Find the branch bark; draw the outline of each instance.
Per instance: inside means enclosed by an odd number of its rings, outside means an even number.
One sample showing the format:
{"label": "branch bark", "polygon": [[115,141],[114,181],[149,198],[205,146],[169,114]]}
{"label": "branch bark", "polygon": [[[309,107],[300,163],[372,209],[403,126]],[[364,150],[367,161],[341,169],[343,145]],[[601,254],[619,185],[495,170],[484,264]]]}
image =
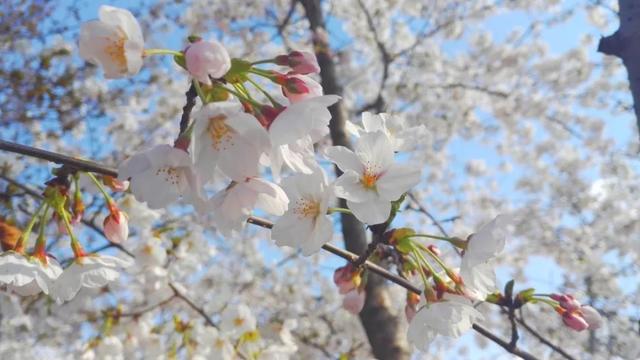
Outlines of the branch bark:
{"label": "branch bark", "polygon": [[628,78],[633,99],[637,128],[640,137],[640,46],[636,45],[640,42],[640,3],[636,0],[619,0],[619,11],[620,25],[618,30],[609,36],[601,38],[598,47],[598,51],[607,55],[615,56],[621,59],[628,73]]}

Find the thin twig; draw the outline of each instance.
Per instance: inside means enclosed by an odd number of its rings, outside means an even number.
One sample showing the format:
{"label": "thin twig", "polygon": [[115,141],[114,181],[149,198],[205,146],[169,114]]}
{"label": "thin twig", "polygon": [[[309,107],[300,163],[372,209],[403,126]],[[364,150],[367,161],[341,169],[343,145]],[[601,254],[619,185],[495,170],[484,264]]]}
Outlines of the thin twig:
{"label": "thin twig", "polygon": [[520,313],[520,317],[516,317],[516,321],[525,329],[531,334],[535,337],[541,342],[565,358],[569,360],[576,360],[576,358],[569,354],[565,351],[559,346],[554,344],[538,332],[527,323],[525,321],[521,310]]}
{"label": "thin twig", "polygon": [[192,110],[196,104],[197,94],[195,86],[192,82],[189,88],[185,94],[186,100],[185,104],[183,108],[180,123],[180,134],[183,134],[187,129],[189,124],[190,116]]}
{"label": "thin twig", "polygon": [[217,328],[217,326],[206,313],[203,309],[194,304],[187,296],[183,294],[171,283],[169,283],[169,286],[173,291],[176,297],[177,297],[184,301],[190,307],[195,311],[201,315],[209,325],[215,328]]}

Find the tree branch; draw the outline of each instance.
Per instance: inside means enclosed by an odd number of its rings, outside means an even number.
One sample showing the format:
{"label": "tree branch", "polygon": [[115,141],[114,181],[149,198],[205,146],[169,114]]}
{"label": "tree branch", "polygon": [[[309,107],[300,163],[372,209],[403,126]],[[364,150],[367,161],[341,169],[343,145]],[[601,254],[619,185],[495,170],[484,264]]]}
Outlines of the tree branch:
{"label": "tree branch", "polygon": [[[79,161],[72,157],[28,146],[0,140],[0,149],[30,156],[73,167],[79,171],[87,171],[105,175],[117,177],[117,170],[88,160]],[[421,294],[421,290],[416,287],[407,280],[369,261],[365,261],[363,266],[372,272],[381,276],[417,294]],[[507,351],[526,360],[537,360],[534,356],[511,345],[480,325],[474,324],[473,329],[502,347]],[[204,311],[178,290],[173,284],[169,283],[176,296],[182,300],[205,319],[209,325],[217,327],[211,319]],[[352,263],[356,262],[359,256],[347,250],[341,249],[326,243],[322,248]],[[42,199],[42,195],[34,190],[5,175],[0,174],[0,178],[22,189],[32,196]],[[250,217],[246,222],[262,227],[271,229],[274,225],[267,220],[256,217]],[[378,323],[387,316],[380,318],[380,313],[367,314],[374,319],[374,323]],[[135,256],[119,244],[113,246],[135,258]],[[87,224],[95,231],[104,234],[93,224]],[[379,297],[374,300],[388,302],[388,297]],[[401,359],[405,352],[397,353],[398,349],[393,352]],[[383,304],[375,304],[374,309],[380,308],[380,306],[387,306],[387,302]],[[382,283],[374,283],[376,287],[382,286]],[[447,234],[442,227],[443,234]],[[370,291],[369,284],[366,291]],[[432,220],[437,224],[437,220]]]}

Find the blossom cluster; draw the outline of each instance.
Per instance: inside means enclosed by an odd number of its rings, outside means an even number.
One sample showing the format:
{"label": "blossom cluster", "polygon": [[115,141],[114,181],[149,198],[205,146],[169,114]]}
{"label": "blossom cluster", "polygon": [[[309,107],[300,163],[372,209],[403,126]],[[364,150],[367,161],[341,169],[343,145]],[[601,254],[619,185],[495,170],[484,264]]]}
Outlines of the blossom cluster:
{"label": "blossom cluster", "polygon": [[[390,228],[407,193],[421,181],[421,167],[407,159],[427,134],[424,126],[408,126],[399,115],[362,113],[362,126],[351,124],[354,147],[323,145],[331,119],[330,107],[341,100],[337,95],[323,95],[323,87],[313,78],[321,71],[314,54],[297,50],[260,61],[232,58],[221,43],[192,35],[183,50],[145,49],[140,25],[129,11],[102,5],[98,19],[84,24],[80,32],[80,56],[104,69],[105,78],[131,77],[142,70],[146,56],[169,55],[188,73],[199,102],[188,123],[183,125],[174,143],[151,146],[129,157],[118,166],[118,179],[104,177],[101,182],[90,173],[61,174],[48,184],[43,203],[22,233],[4,222],[0,228],[4,245],[16,239],[0,256],[0,283],[21,296],[45,293],[60,303],[73,299],[82,287],[99,288],[117,279],[121,270],[131,263],[109,255],[85,254],[72,227],[84,218],[77,176],[89,177],[103,195],[109,214],[102,223],[106,239],[115,244],[127,242],[129,216],[119,209],[104,187],[128,192],[152,209],[168,208],[180,199],[193,206],[198,215],[225,236],[240,233],[252,216],[261,212],[276,218],[270,235],[275,244],[300,250],[304,256],[315,254],[332,239],[334,227],[330,214],[341,213],[354,216],[372,229],[382,229],[382,241],[372,254],[372,259],[393,258],[401,276],[421,285],[424,294],[408,293],[405,314],[410,323],[407,338],[419,349],[425,350],[436,336],[458,337],[484,318],[474,305],[491,299],[497,290],[493,264],[505,246],[511,216],[498,216],[466,239],[417,233],[410,228]],[[219,331],[212,327],[191,329],[213,346],[200,355],[232,358],[236,352],[230,339],[247,344],[256,342],[256,320],[246,306],[232,306],[222,311]],[[334,272],[334,281],[344,298],[342,307],[357,315],[366,304],[366,269],[349,263]],[[552,295],[549,300],[568,327],[575,330],[596,329],[602,320],[593,308],[580,305],[571,295]],[[46,251],[45,226],[51,221],[58,222],[60,232],[69,235],[74,258],[64,270]],[[448,265],[437,246],[419,241],[424,238],[448,242],[461,252],[459,269]],[[322,155],[340,170],[335,180],[325,173],[325,164],[315,156],[318,146]],[[30,232],[39,218],[40,236],[31,252],[27,252]],[[283,353],[295,352],[295,345],[287,339]],[[332,206],[336,198],[345,199],[346,208]],[[72,176],[76,182],[73,197],[67,179]],[[531,295],[521,303],[543,301]],[[261,68],[268,64],[279,66],[279,71]],[[264,355],[269,351],[253,349],[247,352]],[[184,331],[189,324],[175,325]]]}

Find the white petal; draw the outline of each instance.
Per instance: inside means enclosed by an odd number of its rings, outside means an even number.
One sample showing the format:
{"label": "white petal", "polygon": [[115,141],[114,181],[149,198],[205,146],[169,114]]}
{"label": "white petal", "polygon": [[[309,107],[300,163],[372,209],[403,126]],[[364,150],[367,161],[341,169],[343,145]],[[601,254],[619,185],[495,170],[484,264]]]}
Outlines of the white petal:
{"label": "white petal", "polygon": [[350,170],[355,172],[359,174],[362,174],[364,170],[364,167],[361,161],[355,153],[349,149],[343,146],[333,146],[326,149],[325,155],[329,160],[333,162],[344,172]]}
{"label": "white petal", "polygon": [[143,43],[143,38],[141,29],[139,24],[131,12],[127,10],[106,5],[102,5],[99,10],[99,20],[105,23],[120,28],[125,33],[128,39],[139,43]]}
{"label": "white petal", "polygon": [[387,137],[383,132],[378,131],[371,133],[366,133],[361,136],[356,144],[354,151],[360,160],[366,167],[370,166],[377,172],[384,172],[394,161],[394,153],[392,145]]}
{"label": "white petal", "polygon": [[388,219],[391,211],[391,204],[389,201],[381,200],[358,203],[348,200],[347,205],[348,207],[358,219],[364,223],[371,225],[382,223]]}
{"label": "white petal", "polygon": [[268,181],[258,178],[251,178],[245,185],[257,192],[256,206],[273,215],[281,216],[286,211],[289,200],[285,192],[277,185]]}
{"label": "white petal", "polygon": [[351,201],[358,202],[374,201],[379,198],[375,190],[366,188],[362,185],[359,174],[349,170],[339,177],[334,184],[334,191],[337,197],[343,198]]}
{"label": "white petal", "polygon": [[376,183],[377,189],[380,197],[386,200],[393,201],[397,200],[402,194],[410,190],[414,186],[418,184],[420,180],[421,171],[416,165],[411,166],[396,164],[392,164]]}

